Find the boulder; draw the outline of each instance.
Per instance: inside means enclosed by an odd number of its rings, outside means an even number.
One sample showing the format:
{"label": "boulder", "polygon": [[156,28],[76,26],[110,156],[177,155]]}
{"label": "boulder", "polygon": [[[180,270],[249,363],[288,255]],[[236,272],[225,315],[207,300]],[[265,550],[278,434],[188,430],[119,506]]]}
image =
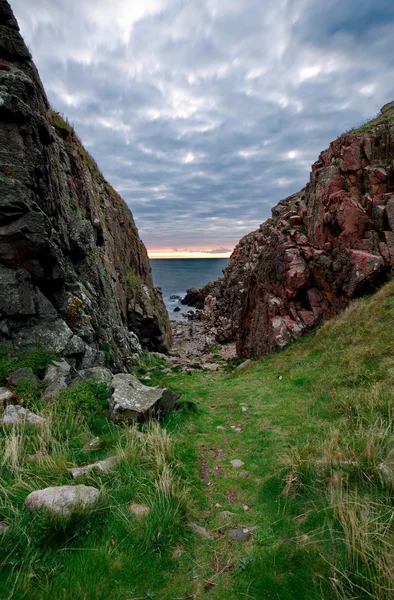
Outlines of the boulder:
{"label": "boulder", "polygon": [[47,367],[43,382],[45,389],[41,397],[46,400],[51,400],[63,389],[67,388],[71,379],[71,367],[66,360],[62,359],[63,360],[53,361]]}
{"label": "boulder", "polygon": [[96,488],[83,485],[78,485],[74,486],[67,486],[51,487],[35,491],[28,495],[25,501],[25,506],[30,510],[42,509],[53,515],[68,516],[94,505],[98,500],[100,493]]}
{"label": "boulder", "polygon": [[92,368],[80,370],[78,373],[79,377],[83,380],[87,380],[94,381],[98,383],[103,383],[110,384],[112,380],[113,376],[110,370],[103,367],[90,367]]}
{"label": "boulder", "polygon": [[47,420],[20,406],[14,405],[8,405],[5,409],[0,419],[0,423],[3,425],[17,425],[27,423],[25,424],[40,425],[45,424]]}
{"label": "boulder", "polygon": [[181,395],[181,393],[158,387],[148,387],[141,383],[134,376],[127,374],[116,374],[112,380],[112,394],[110,402],[110,411],[111,417],[114,422],[126,422],[149,419],[153,417],[157,418],[164,415],[172,410]]}

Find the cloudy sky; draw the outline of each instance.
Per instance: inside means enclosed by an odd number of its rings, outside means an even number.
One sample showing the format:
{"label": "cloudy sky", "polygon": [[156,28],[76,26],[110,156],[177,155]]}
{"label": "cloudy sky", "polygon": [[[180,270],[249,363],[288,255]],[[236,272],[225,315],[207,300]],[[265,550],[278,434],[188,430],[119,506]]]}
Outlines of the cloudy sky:
{"label": "cloudy sky", "polygon": [[384,103],[394,100],[394,0],[10,0],[54,108],[66,115],[108,179],[130,205],[142,238],[152,255],[201,250],[208,256],[230,251],[241,236],[254,229],[270,215],[271,206],[306,184],[310,166],[323,148],[344,131],[374,115]]}

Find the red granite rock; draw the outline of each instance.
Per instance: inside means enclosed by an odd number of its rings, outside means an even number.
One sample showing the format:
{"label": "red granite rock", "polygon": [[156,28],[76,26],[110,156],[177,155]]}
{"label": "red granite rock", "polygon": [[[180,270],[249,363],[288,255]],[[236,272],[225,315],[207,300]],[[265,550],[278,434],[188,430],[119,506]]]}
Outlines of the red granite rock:
{"label": "red granite rock", "polygon": [[272,218],[263,223],[258,230],[245,236],[236,247],[224,275],[211,289],[202,315],[213,328],[218,340],[222,342],[236,339],[238,353],[242,356],[264,356],[294,340],[306,331],[337,314],[346,307],[353,298],[372,291],[381,285],[393,274],[394,265],[394,127],[384,122],[361,135],[347,134],[335,140],[312,167],[309,184],[304,189],[280,202],[272,211]]}

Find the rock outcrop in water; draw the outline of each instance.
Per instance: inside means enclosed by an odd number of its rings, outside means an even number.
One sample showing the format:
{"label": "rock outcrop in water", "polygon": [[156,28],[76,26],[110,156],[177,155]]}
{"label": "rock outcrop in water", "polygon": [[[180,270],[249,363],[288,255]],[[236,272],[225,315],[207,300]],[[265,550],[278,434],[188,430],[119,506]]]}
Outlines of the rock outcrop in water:
{"label": "rock outcrop in water", "polygon": [[379,117],[352,133],[341,136],[324,151],[313,166],[308,185],[304,189],[280,202],[272,211],[272,218],[263,223],[258,230],[245,236],[236,247],[222,278],[213,285],[213,291],[206,296],[203,315],[214,328],[219,343],[236,339],[239,356],[264,356],[297,338],[309,329],[332,317],[347,307],[351,299],[373,291],[385,282],[393,273],[394,259],[394,102],[384,106]]}
{"label": "rock outcrop in water", "polygon": [[118,369],[123,369],[128,356],[139,350],[139,340],[149,349],[165,352],[171,344],[171,333],[167,314],[160,295],[153,287],[146,250],[140,239],[131,213],[121,198],[106,181],[70,126],[56,113],[51,111],[37,72],[8,2],[0,0],[0,341],[25,348],[38,344],[52,347],[80,369],[105,360]]}

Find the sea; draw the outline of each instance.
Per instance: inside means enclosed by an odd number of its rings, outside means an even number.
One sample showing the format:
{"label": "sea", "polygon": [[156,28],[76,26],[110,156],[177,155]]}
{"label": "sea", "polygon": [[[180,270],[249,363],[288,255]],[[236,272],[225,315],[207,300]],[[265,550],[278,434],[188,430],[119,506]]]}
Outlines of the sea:
{"label": "sea", "polygon": [[[191,309],[181,304],[179,298],[183,298],[186,294],[186,290],[190,288],[200,288],[209,282],[217,279],[222,275],[222,271],[229,263],[229,259],[225,258],[212,258],[208,259],[192,258],[184,258],[182,259],[150,259],[154,286],[162,288],[163,299],[169,314],[170,320],[179,321],[186,321],[182,315]],[[182,310],[173,312],[178,305]],[[170,296],[177,296],[177,299]]]}

